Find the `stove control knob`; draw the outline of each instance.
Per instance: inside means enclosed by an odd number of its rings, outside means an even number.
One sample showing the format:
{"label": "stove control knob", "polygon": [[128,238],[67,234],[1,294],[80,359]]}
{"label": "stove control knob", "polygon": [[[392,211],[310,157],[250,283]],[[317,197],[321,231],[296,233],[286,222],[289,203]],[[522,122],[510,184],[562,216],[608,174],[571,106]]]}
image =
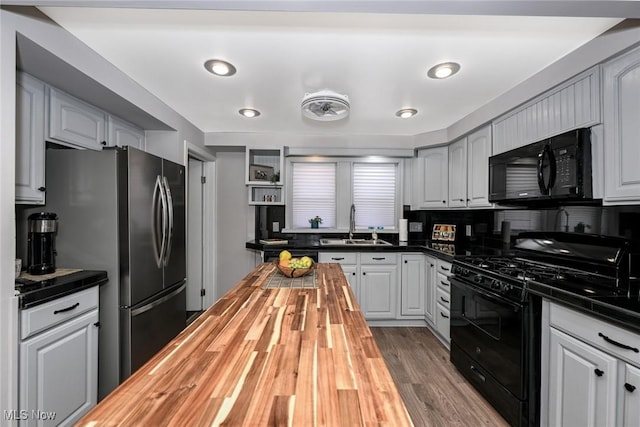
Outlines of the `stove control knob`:
{"label": "stove control knob", "polygon": [[513,289],[513,286],[505,283],[503,283],[501,287],[501,288],[503,292],[507,292]]}
{"label": "stove control knob", "polygon": [[477,274],[473,277],[473,281],[477,283],[480,283],[482,280],[482,276],[478,274]]}
{"label": "stove control knob", "polygon": [[500,289],[501,285],[501,282],[495,279],[491,281],[490,286],[491,289]]}

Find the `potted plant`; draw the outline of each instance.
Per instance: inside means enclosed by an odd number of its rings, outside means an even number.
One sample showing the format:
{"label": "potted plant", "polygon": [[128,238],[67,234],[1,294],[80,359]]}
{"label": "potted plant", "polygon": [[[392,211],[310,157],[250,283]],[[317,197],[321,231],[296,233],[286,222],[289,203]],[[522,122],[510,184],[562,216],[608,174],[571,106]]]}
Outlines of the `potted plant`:
{"label": "potted plant", "polygon": [[309,223],[311,224],[311,228],[319,228],[319,224],[322,223],[322,218],[318,217],[320,216],[316,216],[313,218],[309,219]]}

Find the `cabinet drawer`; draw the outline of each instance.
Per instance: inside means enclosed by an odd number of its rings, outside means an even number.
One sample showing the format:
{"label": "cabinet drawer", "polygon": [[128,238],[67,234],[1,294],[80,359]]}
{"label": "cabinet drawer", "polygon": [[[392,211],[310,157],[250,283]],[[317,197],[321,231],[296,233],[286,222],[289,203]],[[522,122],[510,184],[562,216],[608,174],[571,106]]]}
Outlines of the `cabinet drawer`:
{"label": "cabinet drawer", "polygon": [[439,272],[438,272],[436,276],[437,282],[437,288],[440,289],[444,290],[449,293],[450,291],[450,284],[448,276],[445,275]]}
{"label": "cabinet drawer", "polygon": [[451,275],[451,268],[452,264],[450,262],[439,259],[437,261],[437,269],[438,273],[442,274],[448,277],[449,276]]}
{"label": "cabinet drawer", "polygon": [[98,308],[99,296],[98,286],[97,286],[55,300],[29,309],[21,311],[21,339],[24,339],[34,334],[56,325],[90,310]]}
{"label": "cabinet drawer", "polygon": [[[550,325],[562,330],[577,338],[585,342],[603,350],[612,355],[628,362],[636,366],[640,366],[640,335],[614,325],[607,322],[551,302],[549,315]],[[624,348],[621,346],[627,346],[631,348]]]}
{"label": "cabinet drawer", "polygon": [[443,306],[448,309],[450,309],[450,294],[449,292],[444,290],[443,288],[439,287],[436,293],[437,303]]}
{"label": "cabinet drawer", "polygon": [[358,253],[356,252],[343,253],[333,252],[320,252],[318,256],[319,258],[319,262],[336,263],[345,264],[349,264],[354,265],[358,263],[357,258]]}
{"label": "cabinet drawer", "polygon": [[360,260],[361,264],[375,265],[380,264],[397,264],[397,254],[393,253],[360,253]]}

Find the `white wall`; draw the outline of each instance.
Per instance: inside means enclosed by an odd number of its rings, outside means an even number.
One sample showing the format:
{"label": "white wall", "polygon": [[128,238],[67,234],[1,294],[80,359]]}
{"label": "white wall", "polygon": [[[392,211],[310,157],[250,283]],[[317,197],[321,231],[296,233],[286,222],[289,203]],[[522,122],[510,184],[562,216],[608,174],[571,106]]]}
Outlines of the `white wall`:
{"label": "white wall", "polygon": [[218,296],[222,296],[229,290],[255,266],[256,261],[252,252],[245,249],[245,242],[254,238],[254,226],[255,208],[248,205],[248,195],[245,183],[245,152],[216,152],[216,179],[218,191],[216,195],[217,233],[217,268],[216,279]]}

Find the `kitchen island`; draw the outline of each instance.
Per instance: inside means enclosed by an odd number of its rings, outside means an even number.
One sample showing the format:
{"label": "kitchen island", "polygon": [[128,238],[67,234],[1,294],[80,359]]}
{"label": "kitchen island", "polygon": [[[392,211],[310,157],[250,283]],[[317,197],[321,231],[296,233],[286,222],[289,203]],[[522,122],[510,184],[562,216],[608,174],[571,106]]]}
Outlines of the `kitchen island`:
{"label": "kitchen island", "polygon": [[318,263],[314,288],[270,288],[265,285],[276,271],[275,264],[263,263],[257,267],[170,343],[101,402],[79,422],[79,426],[244,425],[258,426],[287,425],[302,426],[413,425],[384,361],[339,265]]}

